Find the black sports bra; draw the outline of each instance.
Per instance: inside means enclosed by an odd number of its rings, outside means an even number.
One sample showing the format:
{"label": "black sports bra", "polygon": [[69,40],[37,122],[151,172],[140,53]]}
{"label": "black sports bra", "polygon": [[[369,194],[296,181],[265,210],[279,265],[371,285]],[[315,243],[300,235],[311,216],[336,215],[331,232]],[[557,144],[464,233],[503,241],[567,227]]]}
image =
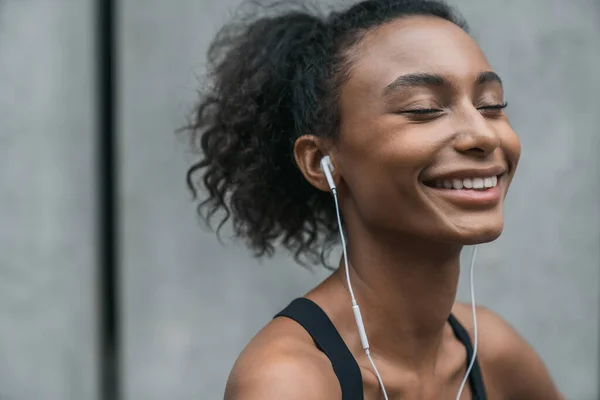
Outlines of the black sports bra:
{"label": "black sports bra", "polygon": [[[342,395],[342,400],[364,400],[362,377],[359,366],[330,319],[318,305],[306,298],[298,298],[274,317],[287,317],[297,322],[311,335],[318,349],[324,353],[330,360],[341,387]],[[473,400],[486,400],[485,389],[479,365],[476,359],[469,376],[469,382]],[[468,333],[451,313],[448,320],[456,336],[463,344],[467,351],[467,364],[469,363],[473,354],[473,348]]]}

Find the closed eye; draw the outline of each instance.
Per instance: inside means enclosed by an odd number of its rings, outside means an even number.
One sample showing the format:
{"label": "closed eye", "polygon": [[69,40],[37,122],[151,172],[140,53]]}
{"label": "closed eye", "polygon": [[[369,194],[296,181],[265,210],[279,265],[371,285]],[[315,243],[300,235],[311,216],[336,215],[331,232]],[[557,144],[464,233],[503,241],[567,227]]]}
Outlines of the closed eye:
{"label": "closed eye", "polygon": [[506,102],[505,102],[501,104],[488,105],[486,106],[481,106],[476,109],[480,110],[501,110],[507,107],[508,103]]}
{"label": "closed eye", "polygon": [[425,108],[421,109],[415,109],[405,110],[398,113],[403,114],[408,114],[419,115],[434,114],[443,112],[443,110],[437,109],[428,108]]}
{"label": "closed eye", "polygon": [[[397,113],[399,114],[403,114],[417,116],[425,116],[429,115],[431,116],[445,112],[441,109],[429,108],[416,108],[414,109],[404,110]],[[509,103],[505,102],[500,104],[495,104],[477,107],[478,111],[500,111],[506,108]]]}

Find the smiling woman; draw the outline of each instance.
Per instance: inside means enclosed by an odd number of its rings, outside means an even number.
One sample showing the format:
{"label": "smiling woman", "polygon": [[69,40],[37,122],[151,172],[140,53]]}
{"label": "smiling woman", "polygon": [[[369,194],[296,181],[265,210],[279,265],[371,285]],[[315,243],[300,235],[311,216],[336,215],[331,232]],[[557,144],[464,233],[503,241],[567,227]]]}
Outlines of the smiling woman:
{"label": "smiling woman", "polygon": [[[293,252],[299,261],[318,262],[339,235],[336,207],[338,203],[348,244],[342,267],[301,299],[296,299],[252,340],[235,364],[224,397],[243,400],[273,398],[300,399],[556,399],[561,398],[539,358],[511,327],[489,310],[478,308],[480,344],[472,369],[467,370],[467,362],[474,354],[472,340],[476,328],[468,307],[455,301],[460,266],[459,257],[463,246],[496,240],[503,230],[503,202],[519,161],[520,144],[504,113],[505,104],[502,82],[456,12],[441,2],[420,0],[368,0],[327,16],[301,9],[275,10],[277,14],[227,26],[216,38],[210,50],[212,88],[204,93],[190,133],[203,152],[200,160],[189,169],[188,180],[193,191],[205,187],[209,195],[201,200],[199,212],[208,220],[223,210],[232,220],[235,232],[259,256],[272,254],[277,244]],[[468,390],[462,391],[461,381],[468,374]]]}

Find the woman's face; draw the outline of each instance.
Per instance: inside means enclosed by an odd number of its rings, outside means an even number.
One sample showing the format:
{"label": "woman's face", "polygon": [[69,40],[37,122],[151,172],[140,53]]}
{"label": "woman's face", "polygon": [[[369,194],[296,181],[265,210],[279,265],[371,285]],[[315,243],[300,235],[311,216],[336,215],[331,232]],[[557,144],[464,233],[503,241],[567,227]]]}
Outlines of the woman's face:
{"label": "woman's face", "polygon": [[334,159],[338,170],[345,217],[349,227],[360,221],[371,229],[392,230],[444,242],[471,244],[495,240],[503,229],[503,202],[520,157],[520,143],[501,107],[505,101],[500,78],[495,74],[479,47],[470,36],[455,25],[442,19],[427,17],[410,17],[388,23],[368,33],[354,50],[349,79],[341,89],[340,103],[341,123]]}

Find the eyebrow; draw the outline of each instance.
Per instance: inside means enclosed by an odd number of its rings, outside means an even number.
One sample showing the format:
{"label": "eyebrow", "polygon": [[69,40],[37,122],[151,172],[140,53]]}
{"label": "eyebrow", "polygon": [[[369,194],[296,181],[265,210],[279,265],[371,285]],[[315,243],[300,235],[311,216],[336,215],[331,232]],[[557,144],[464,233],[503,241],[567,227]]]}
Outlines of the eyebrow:
{"label": "eyebrow", "polygon": [[[451,86],[450,82],[442,76],[437,74],[423,73],[414,73],[400,76],[397,78],[383,89],[383,96],[402,88],[413,88],[427,86],[436,86],[440,87],[447,86]],[[502,88],[503,84],[501,79],[494,71],[486,71],[479,74],[474,83],[479,86],[488,83],[498,83]]]}
{"label": "eyebrow", "polygon": [[492,71],[487,71],[479,74],[476,80],[476,84],[478,85],[482,85],[488,83],[496,83],[503,87],[503,83],[499,75]]}

